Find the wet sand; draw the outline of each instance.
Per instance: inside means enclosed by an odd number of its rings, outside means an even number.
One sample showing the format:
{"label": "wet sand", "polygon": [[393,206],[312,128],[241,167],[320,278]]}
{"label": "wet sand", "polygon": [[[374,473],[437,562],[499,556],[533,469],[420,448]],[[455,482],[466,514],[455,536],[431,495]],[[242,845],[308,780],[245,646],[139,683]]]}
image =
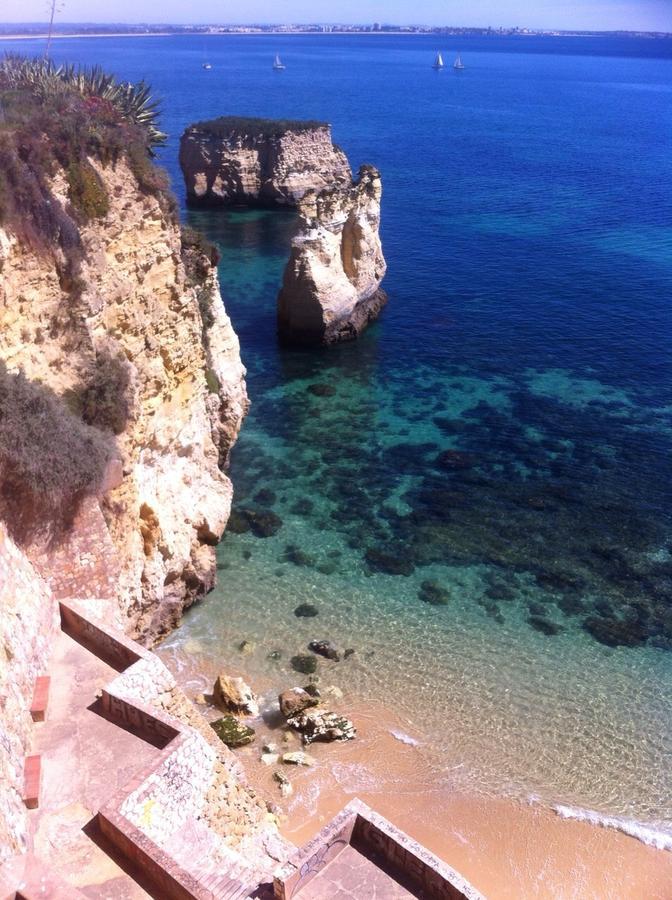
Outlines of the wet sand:
{"label": "wet sand", "polygon": [[[229,674],[241,674],[261,697],[262,718],[250,721],[256,731],[256,742],[236,751],[253,786],[281,810],[281,833],[296,845],[302,846],[355,796],[362,800],[459,871],[490,900],[518,900],[537,897],[546,900],[669,900],[672,896],[672,852],[657,849],[614,829],[562,817],[539,803],[526,804],[485,794],[464,793],[461,765],[442,765],[435,752],[415,741],[413,728],[398,711],[349,692],[342,696],[332,693],[328,676],[319,681],[324,705],[352,719],[357,728],[357,739],[347,743],[313,744],[304,749],[317,761],[312,767],[266,766],[259,761],[263,743],[276,743],[279,753],[302,748],[298,735],[288,730],[274,700],[278,689],[276,679],[258,670],[252,658],[240,656],[237,665],[228,666]],[[179,648],[156,648],[189,696],[209,693],[219,668],[196,641],[188,640]],[[279,767],[291,781],[294,794],[282,800],[272,772]],[[446,747],[459,724],[445,722]],[[211,720],[221,715],[216,709],[200,706],[201,711]],[[303,680],[283,677],[286,687]]]}
{"label": "wet sand", "polygon": [[[308,840],[353,797],[357,796],[459,871],[491,900],[519,900],[523,898],[552,898],[556,900],[661,900],[672,897],[672,853],[655,849],[615,830],[566,819],[537,804],[525,805],[489,797],[468,796],[442,786],[443,775],[428,765],[421,747],[406,744],[389,734],[389,728],[403,732],[403,725],[383,711],[366,706],[349,710],[359,729],[358,740],[346,744],[312,745],[307,750],[318,762],[314,768],[281,767],[294,786],[294,796],[281,802],[270,769],[258,763],[259,743],[240,752],[251,781],[266,796],[275,797],[285,814],[280,825],[284,836],[299,846]],[[278,739],[281,732],[267,732],[260,728],[260,741],[273,740],[283,749],[298,749],[298,740],[285,748]]]}

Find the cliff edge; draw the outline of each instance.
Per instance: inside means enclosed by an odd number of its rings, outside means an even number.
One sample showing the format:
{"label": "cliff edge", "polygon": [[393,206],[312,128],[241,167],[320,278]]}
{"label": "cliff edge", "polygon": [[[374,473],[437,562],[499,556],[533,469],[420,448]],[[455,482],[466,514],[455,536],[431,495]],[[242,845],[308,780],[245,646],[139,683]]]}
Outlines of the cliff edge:
{"label": "cliff edge", "polygon": [[350,182],[351,174],[347,158],[342,150],[333,144],[329,125],[322,122],[255,119],[238,117],[222,117],[189,126],[182,136],[180,146],[180,163],[184,177],[188,202],[193,205],[217,206],[222,205],[295,206],[307,191]]}
{"label": "cliff edge", "polygon": [[[181,232],[163,174],[150,163],[152,134],[141,114],[148,97],[126,85],[119,92],[102,78],[76,78],[45,63],[9,63],[0,69],[0,94],[5,114],[0,146],[0,356],[8,375],[39,382],[62,404],[64,422],[70,416],[107,438],[121,464],[116,486],[104,495],[103,510],[120,564],[115,594],[126,632],[149,643],[178,623],[183,609],[214,585],[216,568],[214,547],[227,525],[233,487],[222,470],[248,405],[238,342],[220,297],[213,251],[194,234]],[[12,447],[0,459],[0,491],[11,511]]]}
{"label": "cliff edge", "polygon": [[301,222],[298,233],[294,239],[278,299],[278,331],[282,342],[298,345],[315,345],[335,343],[356,338],[368,324],[376,318],[388,298],[380,285],[387,270],[379,235],[382,186],[379,171],[372,166],[364,165],[360,169],[356,180],[344,187],[336,185],[320,192],[307,192],[297,205]]}

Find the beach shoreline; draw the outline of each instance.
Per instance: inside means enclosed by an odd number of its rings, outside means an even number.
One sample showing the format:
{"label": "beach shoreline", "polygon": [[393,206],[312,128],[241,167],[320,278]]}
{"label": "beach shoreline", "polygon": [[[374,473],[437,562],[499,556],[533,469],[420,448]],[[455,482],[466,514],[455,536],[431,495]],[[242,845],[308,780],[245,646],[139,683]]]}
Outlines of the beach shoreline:
{"label": "beach shoreline", "polygon": [[[354,797],[359,798],[461,873],[490,900],[518,900],[521,896],[546,900],[573,897],[590,900],[666,900],[672,880],[672,852],[656,848],[634,835],[610,826],[607,816],[600,825],[594,820],[568,817],[566,807],[553,808],[532,798],[529,803],[466,791],[425,749],[407,722],[390,706],[383,706],[369,697],[340,696],[322,683],[324,705],[352,719],[358,730],[357,739],[347,743],[313,744],[307,748],[315,766],[264,765],[260,759],[262,745],[274,742],[280,753],[301,748],[296,734],[283,741],[284,724],[273,704],[273,680],[244,664],[239,671],[262,696],[263,716],[252,723],[257,732],[255,743],[236,751],[254,790],[278,806],[281,834],[299,847],[307,842]],[[209,692],[216,669],[193,654],[197,646],[191,645],[176,667],[174,653],[160,654],[189,696]],[[292,784],[293,796],[282,800],[273,773],[279,767]],[[206,708],[206,716],[211,719],[222,714]]]}

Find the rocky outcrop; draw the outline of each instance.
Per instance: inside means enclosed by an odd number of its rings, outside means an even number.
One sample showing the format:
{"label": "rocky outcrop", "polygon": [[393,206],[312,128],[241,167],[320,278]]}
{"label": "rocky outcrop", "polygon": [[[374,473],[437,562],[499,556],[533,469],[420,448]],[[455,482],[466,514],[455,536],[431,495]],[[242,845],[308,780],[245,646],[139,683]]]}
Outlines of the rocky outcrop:
{"label": "rocky outcrop", "polygon": [[188,200],[191,204],[222,205],[294,206],[310,190],[318,191],[328,186],[349,184],[351,179],[349,163],[343,151],[332,143],[330,126],[324,122],[282,121],[227,117],[191,125],[182,135],[180,147],[180,162],[184,176]]}
{"label": "rocky outcrop", "polygon": [[[106,213],[80,226],[81,260],[76,291],[64,281],[58,265],[60,251],[40,254],[7,227],[0,230],[0,358],[11,372],[22,371],[30,379],[42,382],[91,423],[114,433],[123,468],[119,485],[106,495],[103,508],[119,562],[116,595],[126,631],[148,643],[178,623],[183,609],[215,584],[214,546],[224,530],[230,510],[232,487],[222,468],[248,405],[238,341],[223,307],[214,266],[185,267],[180,229],[161,193],[148,192],[123,158],[108,166],[90,159],[109,200]],[[56,203],[69,210],[70,197],[67,179],[57,171],[50,189]]]}
{"label": "rocky outcrop", "polygon": [[381,176],[374,167],[366,165],[360,168],[357,179],[345,187],[337,186],[305,194],[297,205],[302,224],[293,242],[278,301],[278,333],[283,342],[298,345],[320,345],[355,339],[379,313],[387,298],[380,286],[386,270],[379,234],[381,191]]}
{"label": "rocky outcrop", "polygon": [[256,716],[260,713],[258,703],[251,689],[241,677],[232,677],[225,674],[220,674],[215,682],[213,692],[213,704],[223,711],[230,711],[247,715]]}

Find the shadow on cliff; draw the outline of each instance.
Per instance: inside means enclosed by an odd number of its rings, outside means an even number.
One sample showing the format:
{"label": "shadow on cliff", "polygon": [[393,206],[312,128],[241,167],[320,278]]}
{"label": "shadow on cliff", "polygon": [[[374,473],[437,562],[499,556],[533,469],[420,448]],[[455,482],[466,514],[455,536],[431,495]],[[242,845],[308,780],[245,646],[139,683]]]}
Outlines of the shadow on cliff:
{"label": "shadow on cliff", "polygon": [[0,517],[6,524],[12,538],[20,545],[37,542],[52,546],[60,542],[69,529],[83,500],[100,492],[103,487],[108,466],[116,454],[116,444],[113,436],[87,424],[69,409],[64,399],[39,382],[31,381],[21,372],[13,373],[0,361]]}

